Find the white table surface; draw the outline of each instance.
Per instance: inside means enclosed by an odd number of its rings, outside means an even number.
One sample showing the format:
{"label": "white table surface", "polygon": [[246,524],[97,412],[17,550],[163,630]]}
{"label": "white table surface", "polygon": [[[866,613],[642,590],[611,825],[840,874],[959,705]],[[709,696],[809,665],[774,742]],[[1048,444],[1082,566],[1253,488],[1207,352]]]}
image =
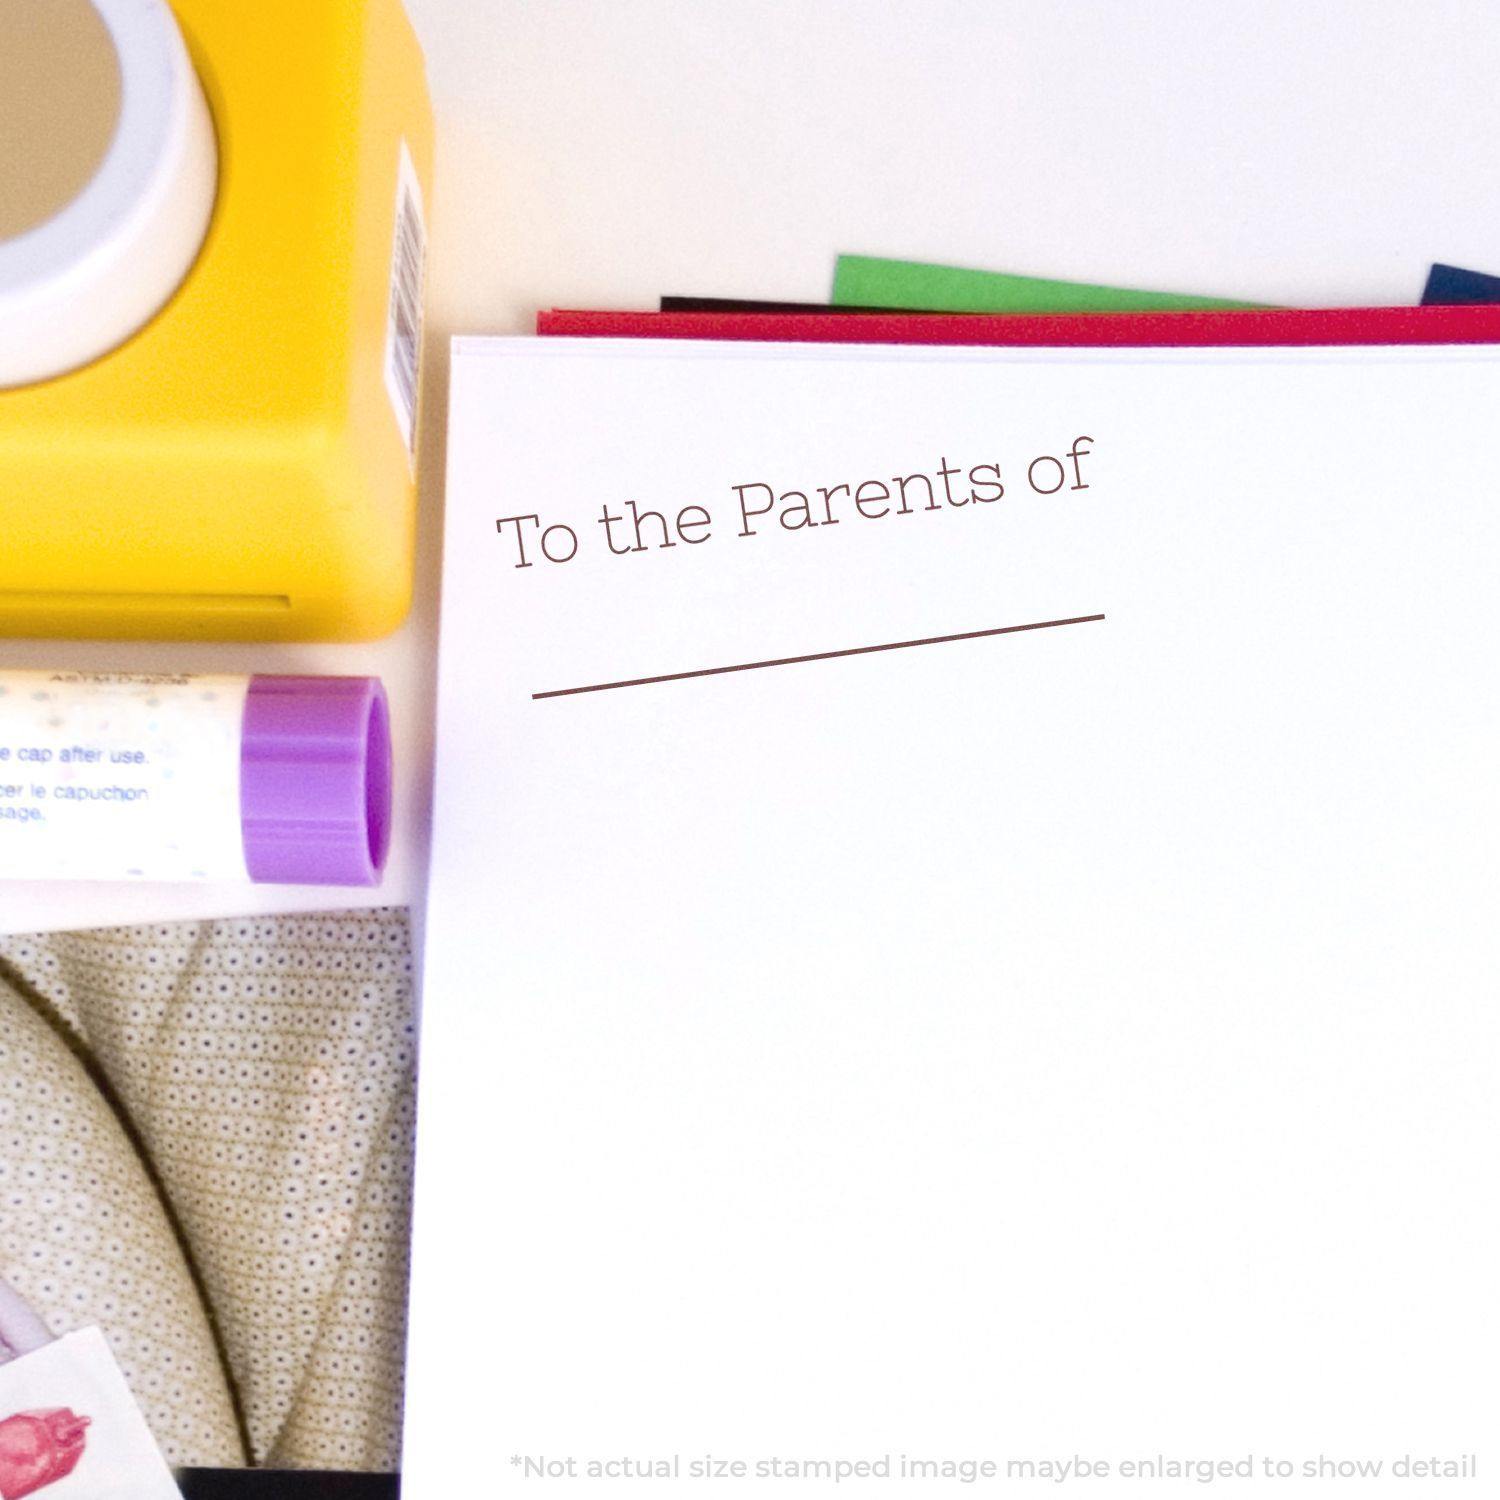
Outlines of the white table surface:
{"label": "white table surface", "polygon": [[362,648],[0,642],[0,663],[11,666],[381,673],[396,705],[399,770],[396,852],[379,893],[276,888],[0,885],[0,932],[409,902],[419,894],[426,816],[448,336],[456,332],[528,332],[537,306],[651,307],[662,292],[826,300],[838,251],[884,254],[1094,281],[1307,305],[1414,302],[1434,258],[1500,272],[1500,215],[1490,183],[1500,124],[1500,12],[1489,0],[1258,0],[1230,8],[1167,0],[920,0],[899,7],[812,0],[408,0],[427,52],[439,126],[418,602],[410,623],[391,640]]}

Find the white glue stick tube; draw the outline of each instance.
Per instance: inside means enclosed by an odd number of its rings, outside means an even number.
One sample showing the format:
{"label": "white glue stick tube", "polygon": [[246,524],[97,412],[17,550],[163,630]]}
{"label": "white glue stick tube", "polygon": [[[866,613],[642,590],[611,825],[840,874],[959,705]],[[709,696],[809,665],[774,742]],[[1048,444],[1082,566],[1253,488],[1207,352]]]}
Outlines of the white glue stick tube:
{"label": "white glue stick tube", "polygon": [[392,772],[389,716],[382,684],[372,678],[170,675],[0,670],[0,880],[253,881],[257,883],[372,886],[380,882],[390,841]]}

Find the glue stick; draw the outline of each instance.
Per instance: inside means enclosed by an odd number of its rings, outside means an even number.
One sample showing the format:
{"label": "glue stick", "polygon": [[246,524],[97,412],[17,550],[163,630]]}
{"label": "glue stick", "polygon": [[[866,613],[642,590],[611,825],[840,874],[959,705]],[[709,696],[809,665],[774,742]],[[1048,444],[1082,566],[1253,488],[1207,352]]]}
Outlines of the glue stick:
{"label": "glue stick", "polygon": [[375,678],[178,675],[0,670],[0,880],[248,881],[273,884],[372,886],[379,883],[387,856],[391,815],[392,762],[389,717],[384,688]]}

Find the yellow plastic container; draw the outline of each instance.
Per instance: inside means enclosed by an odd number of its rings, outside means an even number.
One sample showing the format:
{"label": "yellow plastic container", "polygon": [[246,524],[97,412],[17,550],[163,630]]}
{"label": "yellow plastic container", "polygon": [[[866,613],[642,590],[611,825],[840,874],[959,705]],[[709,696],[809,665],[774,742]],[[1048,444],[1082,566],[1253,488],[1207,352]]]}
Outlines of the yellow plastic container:
{"label": "yellow plastic container", "polygon": [[426,208],[431,202],[432,120],[420,47],[398,0],[175,0],[174,8],[206,93],[218,140],[219,176],[213,218],[201,253],[173,299],[127,343],[80,369],[36,385],[0,390],[0,636],[267,640],[366,639],[391,631],[409,607],[415,523],[415,389],[408,350],[420,347],[419,311]]}

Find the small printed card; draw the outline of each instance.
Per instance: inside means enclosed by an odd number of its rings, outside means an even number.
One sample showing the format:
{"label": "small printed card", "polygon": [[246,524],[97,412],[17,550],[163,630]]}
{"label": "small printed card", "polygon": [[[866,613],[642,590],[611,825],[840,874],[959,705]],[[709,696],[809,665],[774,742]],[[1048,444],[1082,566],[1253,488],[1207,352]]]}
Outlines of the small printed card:
{"label": "small printed card", "polygon": [[[635,1493],[625,1478],[680,1473],[679,1495],[826,1497],[897,1496],[1042,1495],[1018,1478],[1098,1476],[1088,1495],[1185,1497],[1183,1453],[1215,1472],[1296,1475],[1256,1500],[1303,1500],[1329,1474],[1471,1475],[1474,1449],[1500,1449],[1500,1179],[1493,1169],[1499,1102],[1500,512],[1494,437],[1500,346],[1004,348],[548,338],[459,339],[452,360],[435,802],[426,937],[404,1500],[567,1500]],[[481,1433],[500,1464],[480,1485],[467,1433]],[[473,1347],[502,1350],[476,1379]]]}
{"label": "small printed card", "polygon": [[45,1500],[180,1500],[180,1494],[100,1330],[93,1327],[64,1337],[39,1350],[0,1367],[0,1500],[17,1500],[37,1494]]}

